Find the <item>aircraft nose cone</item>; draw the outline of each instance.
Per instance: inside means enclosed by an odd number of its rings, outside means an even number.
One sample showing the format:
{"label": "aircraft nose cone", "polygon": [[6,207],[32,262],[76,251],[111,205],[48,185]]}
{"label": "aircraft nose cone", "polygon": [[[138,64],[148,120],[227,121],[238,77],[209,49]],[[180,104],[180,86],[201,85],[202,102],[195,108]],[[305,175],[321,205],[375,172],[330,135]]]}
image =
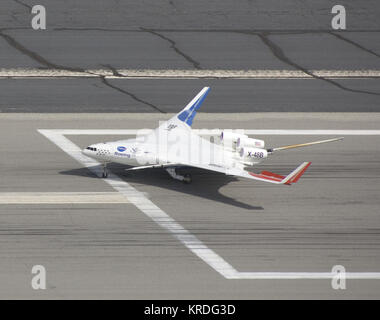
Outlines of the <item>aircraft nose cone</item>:
{"label": "aircraft nose cone", "polygon": [[87,156],[91,156],[91,151],[87,148],[89,147],[86,148],[81,150],[81,152],[82,154]]}

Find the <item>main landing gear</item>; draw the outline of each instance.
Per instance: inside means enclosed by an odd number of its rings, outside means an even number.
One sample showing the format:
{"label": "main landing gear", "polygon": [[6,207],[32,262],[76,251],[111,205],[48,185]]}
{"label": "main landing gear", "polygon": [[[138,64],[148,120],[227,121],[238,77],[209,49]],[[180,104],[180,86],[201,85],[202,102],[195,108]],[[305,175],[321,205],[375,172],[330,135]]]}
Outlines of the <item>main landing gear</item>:
{"label": "main landing gear", "polygon": [[190,174],[178,175],[175,168],[166,168],[166,170],[172,178],[173,178],[180,181],[184,182],[186,184],[190,184],[192,180],[192,179]]}
{"label": "main landing gear", "polygon": [[105,163],[103,164],[102,165],[103,169],[102,178],[107,178],[108,176],[107,164]]}

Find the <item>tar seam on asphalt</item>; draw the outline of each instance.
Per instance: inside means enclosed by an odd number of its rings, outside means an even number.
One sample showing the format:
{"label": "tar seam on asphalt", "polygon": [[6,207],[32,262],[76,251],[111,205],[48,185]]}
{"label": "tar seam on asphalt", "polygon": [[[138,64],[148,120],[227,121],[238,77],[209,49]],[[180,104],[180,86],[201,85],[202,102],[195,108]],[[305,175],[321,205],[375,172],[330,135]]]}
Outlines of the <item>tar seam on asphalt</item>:
{"label": "tar seam on asphalt", "polygon": [[[380,57],[377,53],[355,42],[329,30],[285,30],[281,31],[269,30],[265,31],[253,30],[235,30],[231,29],[225,30],[186,30],[156,29],[150,29],[140,28],[140,30],[123,30],[113,29],[108,31],[117,31],[148,32],[163,39],[171,44],[171,48],[174,50],[197,69],[202,70],[200,63],[196,61],[179,49],[174,41],[158,32],[158,31],[177,32],[230,32],[254,35],[259,37],[277,59],[295,68],[316,79],[322,80],[331,84],[343,90],[358,93],[362,93],[374,95],[380,95],[380,93],[370,91],[348,88],[337,82],[317,75],[293,61],[285,55],[282,49],[269,38],[270,35],[277,34],[315,33],[327,33],[360,49],[377,57]],[[80,68],[75,68],[57,65],[48,61],[36,53],[27,49],[8,35],[2,32],[9,29],[2,28],[0,32],[0,35],[13,47],[34,60],[50,68],[60,69],[78,72],[86,73],[86,71]],[[162,113],[165,113],[156,106],[137,97],[133,94],[114,85],[110,85],[103,75],[94,74],[103,79],[102,82],[111,88],[130,96],[131,98],[152,108]],[[79,31],[88,30],[101,30],[106,31],[108,29],[94,28],[55,28],[52,30],[75,30]],[[123,76],[114,68],[108,65],[106,66],[117,76]]]}
{"label": "tar seam on asphalt", "polygon": [[[122,93],[127,95],[136,101],[143,104],[148,106],[159,112],[166,113],[161,110],[156,106],[139,98],[135,95],[110,83],[105,77],[106,76],[93,73],[89,72],[81,68],[64,66],[53,63],[49,61],[40,55],[28,49],[9,35],[4,33],[2,28],[0,30],[0,36],[4,38],[9,45],[14,48],[21,53],[27,56],[33,60],[44,66],[48,68],[64,70],[77,72],[82,73],[87,73],[93,74],[97,76],[101,79],[102,83],[109,87]],[[115,74],[115,68],[108,66],[109,69]]]}
{"label": "tar seam on asphalt", "polygon": [[176,42],[169,38],[154,30],[150,29],[141,28],[141,30],[152,34],[170,43],[171,48],[179,55],[183,57],[186,61],[192,64],[194,68],[200,70],[202,69],[199,62],[196,61],[182,51],[177,47]]}
{"label": "tar seam on asphalt", "polygon": [[122,93],[127,95],[133,99],[139,102],[149,106],[157,111],[161,113],[167,113],[154,105],[139,98],[135,95],[134,94],[116,86],[112,84],[108,81],[104,75],[100,75],[99,78],[101,79],[102,83],[109,87]]}
{"label": "tar seam on asphalt", "polygon": [[[157,32],[162,32],[191,33],[267,33],[273,35],[305,34],[309,33],[312,34],[326,33],[330,33],[332,31],[329,29],[308,29],[310,30],[302,29],[288,29],[290,30],[283,29],[279,30],[273,29],[173,29],[155,28],[150,30]],[[140,27],[139,29],[131,28],[126,29],[118,28],[117,29],[113,28],[89,27],[51,27],[50,30],[55,31],[85,31],[93,31],[116,32],[147,32]],[[339,31],[339,33],[379,33],[380,29],[362,30],[364,29],[356,29],[350,30]],[[1,29],[5,31],[16,30],[30,30],[30,27],[2,27]]]}
{"label": "tar seam on asphalt", "polygon": [[113,75],[117,77],[125,77],[124,75],[120,74],[116,68],[109,64],[102,64],[102,67],[103,65],[106,69],[107,68],[112,71]]}
{"label": "tar seam on asphalt", "polygon": [[379,58],[380,58],[380,55],[372,50],[367,48],[366,48],[358,43],[352,40],[342,36],[342,35],[335,32],[328,32],[329,34],[334,36],[339,39],[348,43],[362,50]]}
{"label": "tar seam on asphalt", "polygon": [[29,9],[30,10],[32,10],[32,6],[31,6],[27,4],[22,2],[23,1],[17,0],[12,0],[15,2],[22,6],[23,6]]}
{"label": "tar seam on asphalt", "polygon": [[269,38],[269,33],[247,33],[249,34],[258,36],[267,47],[269,48],[273,55],[281,61],[307,74],[316,79],[322,80],[331,84],[343,90],[352,92],[357,93],[361,93],[375,95],[380,95],[380,93],[370,91],[355,89],[348,88],[335,81],[328,79],[324,77],[315,75],[314,73],[301,66],[286,56],[281,48],[271,40]]}

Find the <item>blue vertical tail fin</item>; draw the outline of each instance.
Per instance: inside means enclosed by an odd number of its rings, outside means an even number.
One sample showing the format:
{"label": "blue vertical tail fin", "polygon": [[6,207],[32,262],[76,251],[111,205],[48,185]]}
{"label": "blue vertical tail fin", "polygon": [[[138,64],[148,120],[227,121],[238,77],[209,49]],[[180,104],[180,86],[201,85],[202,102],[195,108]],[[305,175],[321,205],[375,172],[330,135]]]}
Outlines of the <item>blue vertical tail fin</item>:
{"label": "blue vertical tail fin", "polygon": [[192,125],[193,120],[196,115],[197,111],[201,106],[207,95],[210,90],[210,87],[204,87],[188,104],[182,111],[178,113],[176,117],[181,121],[185,123],[189,126],[191,127]]}

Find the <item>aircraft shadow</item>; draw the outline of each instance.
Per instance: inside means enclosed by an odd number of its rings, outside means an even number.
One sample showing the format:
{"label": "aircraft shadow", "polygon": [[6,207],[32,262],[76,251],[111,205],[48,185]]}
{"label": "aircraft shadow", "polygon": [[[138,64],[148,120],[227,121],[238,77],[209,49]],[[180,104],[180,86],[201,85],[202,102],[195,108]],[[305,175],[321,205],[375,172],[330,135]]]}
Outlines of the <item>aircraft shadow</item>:
{"label": "aircraft shadow", "polygon": [[[228,176],[220,173],[215,173],[200,169],[194,168],[182,168],[177,172],[181,173],[185,172],[191,174],[193,179],[192,184],[185,184],[179,181],[172,179],[164,169],[160,168],[148,169],[133,171],[125,171],[126,166],[113,163],[108,164],[109,171],[120,177],[127,182],[144,184],[187,194],[223,203],[229,205],[249,210],[263,210],[263,206],[256,206],[242,202],[230,197],[225,196],[219,192],[219,189],[224,186],[233,181],[237,181],[238,179],[232,176]],[[60,174],[67,175],[72,175],[99,178],[87,168],[80,168],[71,170],[61,171]]]}

